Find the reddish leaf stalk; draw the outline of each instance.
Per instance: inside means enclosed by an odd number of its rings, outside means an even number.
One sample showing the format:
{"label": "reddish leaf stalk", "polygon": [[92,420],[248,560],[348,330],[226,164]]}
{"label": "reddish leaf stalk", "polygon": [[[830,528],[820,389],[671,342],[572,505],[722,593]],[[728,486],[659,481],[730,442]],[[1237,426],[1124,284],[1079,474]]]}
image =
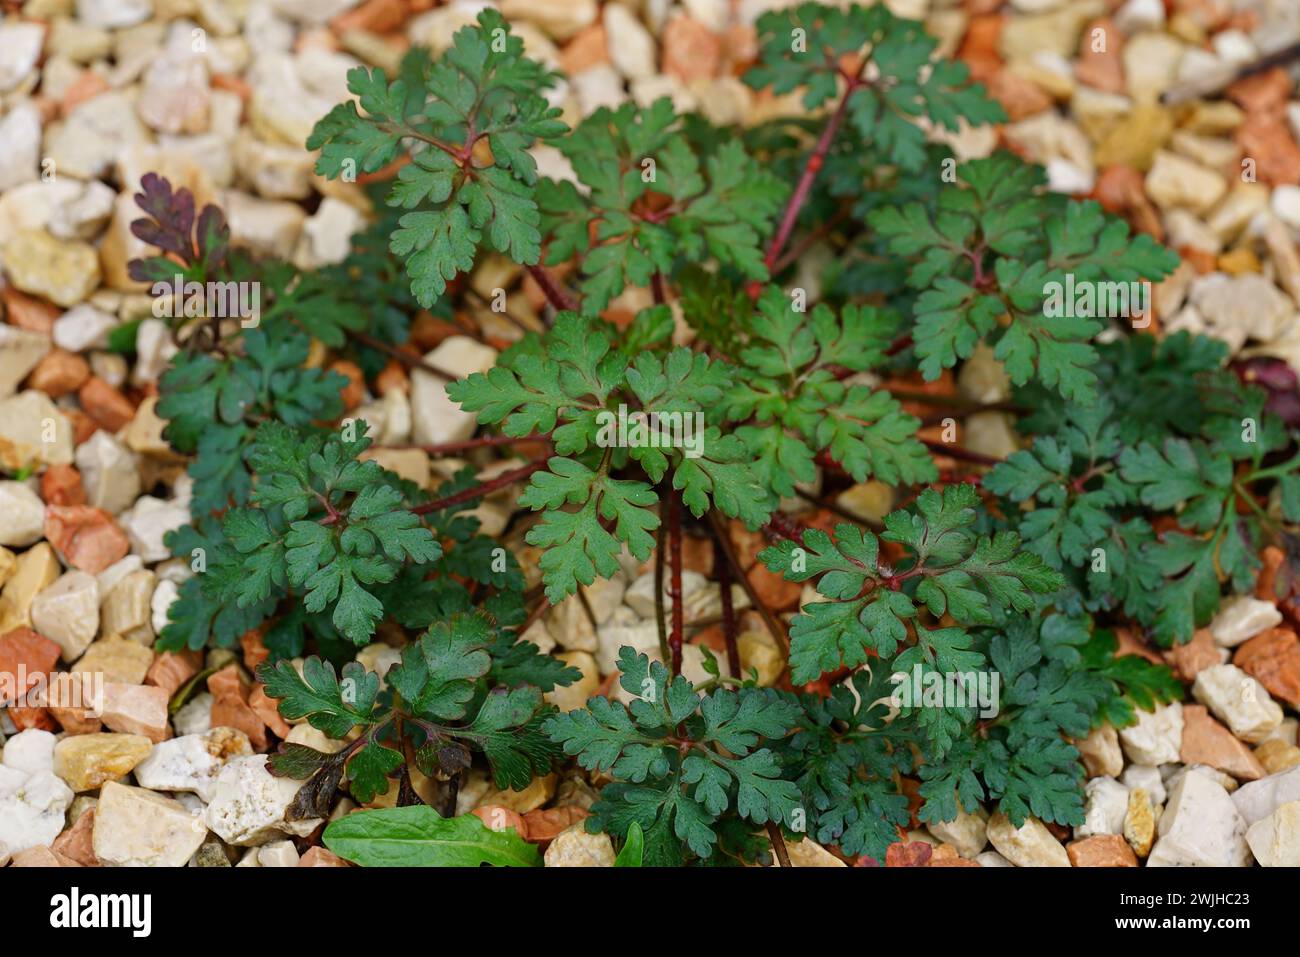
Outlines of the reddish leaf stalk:
{"label": "reddish leaf stalk", "polygon": [[667,521],[669,545],[669,595],[672,600],[672,614],[668,642],[671,659],[671,672],[673,676],[681,674],[684,624],[684,611],[682,599],[682,533],[680,519],[679,499],[676,490],[671,490],[667,499]]}
{"label": "reddish leaf stalk", "polygon": [[447,455],[474,449],[530,442],[549,441],[550,433],[531,433],[524,436],[515,437],[503,435],[483,436],[469,439],[430,445],[405,444],[401,445],[385,445],[379,447],[393,449],[418,449],[432,456]]}
{"label": "reddish leaf stalk", "polygon": [[410,509],[414,514],[421,515],[438,511],[479,498],[527,477],[546,466],[545,459],[539,459],[518,468],[508,471],[489,481],[436,500],[416,506]]}
{"label": "reddish leaf stalk", "polygon": [[736,623],[732,598],[732,581],[731,568],[723,553],[722,544],[714,537],[714,566],[720,589],[723,632],[730,675],[735,678],[739,678],[741,674],[741,666],[738,649]]}
{"label": "reddish leaf stalk", "polygon": [[757,593],[745,570],[740,564],[729,537],[728,530],[722,518],[715,511],[709,511],[707,515],[718,542],[737,580],[744,590],[753,608],[758,610],[774,639],[781,648],[782,652],[788,656],[789,648],[789,639],[786,629],[778,617]]}
{"label": "reddish leaf stalk", "polygon": [[671,657],[668,644],[664,600],[665,556],[665,530],[662,524],[658,530],[654,571],[655,615],[660,653],[663,660],[668,661]]}
{"label": "reddish leaf stalk", "polygon": [[766,826],[767,833],[780,867],[788,868],[792,866],[788,851],[779,827],[776,823],[769,821]]}
{"label": "reddish leaf stalk", "polygon": [[561,311],[577,311],[579,307],[577,302],[555,279],[541,264],[526,266],[529,273],[540,288],[552,306]]}
{"label": "reddish leaf stalk", "polygon": [[350,338],[363,345],[381,352],[397,360],[409,368],[422,369],[452,381],[459,379],[461,376],[433,365],[422,358],[404,351],[384,341],[366,333],[352,330],[348,330],[346,334]]}
{"label": "reddish leaf stalk", "polygon": [[[847,113],[849,102],[853,94],[863,83],[860,73],[850,78],[838,104],[820,135],[785,208],[781,221],[764,257],[765,264],[771,273],[795,228],[800,212],[810,196],[812,187]],[[751,297],[756,298],[762,287],[757,284],[750,284]]]}
{"label": "reddish leaf stalk", "polygon": [[922,440],[929,450],[937,454],[946,456],[957,460],[979,465],[994,466],[999,464],[1003,461],[1001,458],[987,455],[957,446],[930,440]]}

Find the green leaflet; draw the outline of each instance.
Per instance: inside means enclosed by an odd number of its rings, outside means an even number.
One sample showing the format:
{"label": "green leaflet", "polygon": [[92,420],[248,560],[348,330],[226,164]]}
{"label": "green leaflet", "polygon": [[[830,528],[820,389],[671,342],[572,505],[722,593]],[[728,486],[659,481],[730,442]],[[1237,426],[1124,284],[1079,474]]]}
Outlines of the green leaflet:
{"label": "green leaflet", "polygon": [[329,824],[322,837],[325,846],[345,859],[365,867],[476,867],[486,864],[509,867],[533,867],[541,865],[541,856],[535,845],[527,843],[512,829],[493,831],[473,814],[443,819],[431,807],[413,806],[355,812]]}

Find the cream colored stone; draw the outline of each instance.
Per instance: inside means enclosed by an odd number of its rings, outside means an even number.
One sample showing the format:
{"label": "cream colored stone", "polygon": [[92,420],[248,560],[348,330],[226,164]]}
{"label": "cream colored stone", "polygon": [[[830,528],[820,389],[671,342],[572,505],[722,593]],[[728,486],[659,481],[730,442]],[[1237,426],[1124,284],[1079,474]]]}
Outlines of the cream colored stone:
{"label": "cream colored stone", "polygon": [[60,646],[62,659],[66,662],[74,661],[81,656],[97,634],[99,622],[99,604],[98,585],[94,576],[75,569],[67,572],[36,596],[31,607],[31,616],[34,629]]}
{"label": "cream colored stone", "polygon": [[587,833],[585,821],[580,821],[561,832],[548,846],[544,855],[544,867],[613,867],[616,857],[610,837],[603,833]]}
{"label": "cream colored stone", "polygon": [[179,867],[184,865],[203,843],[208,831],[202,815],[192,813],[177,801],[144,789],[111,782],[104,785],[96,808],[93,835],[94,854],[103,864],[119,866],[148,866]]}
{"label": "cream colored stone", "polygon": [[1212,665],[1198,672],[1192,689],[1194,697],[1201,702],[1241,740],[1254,743],[1264,740],[1283,720],[1282,708],[1273,701],[1268,692],[1256,679],[1233,664]]}
{"label": "cream colored stone", "polygon": [[30,607],[37,594],[56,580],[62,570],[54,551],[47,542],[40,542],[17,557],[14,570],[0,593],[0,635],[18,627],[31,626]]}
{"label": "cream colored stone", "polygon": [[1037,818],[1028,817],[1020,828],[1015,828],[1005,814],[997,812],[988,820],[987,835],[994,848],[1015,866],[1024,867],[1037,866],[1070,867],[1069,857],[1064,847]]}

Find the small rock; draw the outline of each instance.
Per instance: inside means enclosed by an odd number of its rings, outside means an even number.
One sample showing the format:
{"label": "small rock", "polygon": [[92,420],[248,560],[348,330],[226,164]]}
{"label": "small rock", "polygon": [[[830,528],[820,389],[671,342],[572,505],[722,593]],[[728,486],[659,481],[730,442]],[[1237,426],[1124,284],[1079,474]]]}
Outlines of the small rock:
{"label": "small rock", "polygon": [[506,789],[491,790],[480,797],[479,806],[495,805],[503,807],[520,814],[526,814],[543,806],[554,796],[556,785],[556,775],[550,775],[534,778],[527,787],[521,790]]}
{"label": "small rock", "polygon": [[171,557],[171,551],[164,543],[164,535],[188,524],[190,518],[188,508],[147,495],[138,499],[133,506],[121,515],[121,524],[131,542],[133,551],[146,563],[163,561]]}
{"label": "small rock", "polygon": [[297,203],[259,199],[235,190],[224,192],[224,207],[230,227],[232,243],[245,246],[256,253],[287,260],[291,258],[298,243],[306,216],[304,211]]}
{"label": "small rock", "polygon": [[[51,398],[57,398],[76,391],[90,375],[90,366],[83,357],[56,348],[44,357],[30,375],[27,385]],[[66,444],[67,462],[71,461],[72,451],[71,430],[66,417],[59,413],[58,421],[64,424],[68,440]],[[25,428],[33,432],[42,419],[26,417]]]}
{"label": "small rock", "polygon": [[50,339],[46,336],[0,323],[0,396],[11,395],[18,384],[31,372],[50,350]]}
{"label": "small rock", "polygon": [[213,801],[220,772],[232,758],[248,756],[253,753],[249,740],[243,732],[230,728],[219,727],[203,734],[189,734],[158,743],[135,770],[135,778],[141,786],[152,790],[194,792],[207,804]]}
{"label": "small rock", "polygon": [[137,328],[136,347],[137,358],[131,374],[130,380],[133,385],[144,386],[157,380],[178,350],[167,324],[159,319],[149,318],[143,320]]}
{"label": "small rock", "polygon": [[[30,606],[36,595],[55,580],[62,570],[52,548],[44,541],[18,556],[14,569],[0,594],[0,636],[8,637],[10,632],[14,629],[30,625]],[[54,658],[50,663],[51,668],[58,655],[58,645],[43,638],[40,640],[54,650]]]}
{"label": "small rock", "polygon": [[3,752],[3,766],[31,774],[43,771],[53,771],[55,749],[58,742],[54,735],[47,731],[33,728],[22,731],[5,742]]}
{"label": "small rock", "polygon": [[1260,742],[1282,722],[1283,710],[1272,700],[1264,687],[1255,679],[1234,665],[1224,664],[1204,669],[1198,674],[1193,686],[1193,695],[1227,726],[1236,737],[1248,742]]}
{"label": "small rock", "polygon": [[1129,802],[1129,789],[1112,777],[1095,777],[1088,781],[1085,787],[1085,821],[1074,828],[1074,834],[1077,839],[1101,834],[1118,835],[1122,833]]}
{"label": "small rock", "polygon": [[32,73],[40,56],[45,34],[45,26],[40,23],[12,19],[7,22],[0,23],[0,92],[11,90],[18,86]]}
{"label": "small rock", "polygon": [[[662,32],[662,72],[688,84],[717,76],[721,68],[722,47],[721,38],[704,24],[690,16],[676,15],[669,19]],[[611,44],[611,48],[619,43],[615,39]]]}
{"label": "small rock", "polygon": [[156,574],[147,570],[138,570],[130,573],[110,589],[101,608],[101,628],[107,634],[115,633],[148,646],[152,645],[155,637],[152,627],[151,599],[156,582]]}
{"label": "small rock", "polygon": [[544,866],[549,867],[613,867],[616,857],[609,835],[602,833],[591,834],[587,831],[585,820],[572,825],[555,837],[544,853]]}
{"label": "small rock", "polygon": [[1241,786],[1232,796],[1233,803],[1247,824],[1252,824],[1268,816],[1285,803],[1300,800],[1300,768],[1293,768]]}
{"label": "small rock", "polygon": [[105,510],[114,515],[121,513],[135,502],[141,491],[140,475],[134,455],[123,443],[103,430],[99,430],[88,440],[77,447],[75,455],[76,465],[81,474],[86,492],[88,505]]}
{"label": "small rock", "polygon": [[1281,623],[1282,615],[1273,603],[1245,595],[1237,595],[1226,599],[1208,626],[1215,641],[1221,647],[1232,648]]}
{"label": "small rock", "polygon": [[616,68],[627,78],[632,80],[648,78],[656,73],[656,47],[654,39],[636,16],[627,7],[617,4],[608,4],[603,9],[603,24],[607,36],[615,38],[615,42],[608,45],[608,53]]}
{"label": "small rock", "polygon": [[105,727],[115,731],[144,736],[156,743],[164,740],[172,734],[168,722],[168,696],[164,690],[155,686],[106,682],[103,687],[103,710],[100,717]]}
{"label": "small rock", "polygon": [[932,823],[927,826],[928,831],[936,838],[953,846],[962,858],[975,859],[988,844],[987,830],[988,814],[982,808],[973,813],[966,811],[959,806],[957,815],[952,821]]}
{"label": "small rock", "polygon": [[36,596],[31,607],[32,624],[39,632],[60,645],[64,662],[72,662],[81,657],[98,632],[99,618],[99,603],[98,584],[94,576],[75,569],[67,572]]}
{"label": "small rock", "polygon": [[1288,703],[1294,708],[1300,709],[1300,644],[1294,631],[1282,628],[1274,628],[1257,635],[1238,647],[1233,657],[1233,663],[1261,683],[1270,694]]}
{"label": "small rock", "polygon": [[4,268],[14,286],[21,290],[47,299],[67,309],[88,298],[98,286],[100,278],[99,256],[93,246],[77,241],[61,240],[42,230],[30,230],[21,233],[6,242],[2,250]]}
{"label": "small rock", "polygon": [[89,304],[84,303],[69,310],[55,321],[52,334],[55,345],[69,352],[78,353],[91,349],[106,349],[109,332],[119,324],[117,318]]}
{"label": "small rock", "polygon": [[218,841],[208,841],[201,846],[190,861],[188,866],[205,868],[210,867],[231,867],[231,861],[224,846]]}
{"label": "small rock", "polygon": [[1151,766],[1138,764],[1130,764],[1119,778],[1131,790],[1141,788],[1148,794],[1151,802],[1156,805],[1161,805],[1165,802],[1167,794],[1159,768]]}
{"label": "small rock", "polygon": [[894,489],[884,482],[872,480],[867,482],[855,484],[840,494],[836,500],[836,504],[858,518],[869,523],[881,523],[886,515],[893,510],[894,498]]}
{"label": "small rock", "polygon": [[1119,737],[1124,750],[1132,762],[1147,765],[1157,765],[1179,761],[1183,728],[1182,707],[1179,702],[1160,706],[1153,712],[1138,709],[1137,724],[1119,731]]}
{"label": "small rock", "polygon": [[73,792],[51,771],[43,770],[31,774],[6,765],[0,767],[0,858],[37,846],[49,846],[63,829],[66,811],[73,799]]}
{"label": "small rock", "polygon": [[1163,210],[1185,208],[1199,214],[1207,212],[1226,194],[1226,183],[1219,174],[1177,154],[1162,150],[1157,153],[1151,169],[1146,178],[1145,184],[1148,195]]}
{"label": "small rock", "polygon": [[1015,866],[1024,867],[1044,866],[1051,867],[1070,867],[1070,861],[1066,850],[1041,821],[1029,816],[1019,828],[1014,827],[1006,815],[997,811],[989,820],[986,834],[996,850]]}
{"label": "small rock", "polygon": [[1077,840],[1067,845],[1066,849],[1071,865],[1075,867],[1137,867],[1137,859],[1132,849],[1122,836],[1115,834],[1098,834],[1082,840]]}
{"label": "small rock", "polygon": [[25,483],[5,480],[0,482],[0,545],[13,546],[27,546],[41,540],[45,518],[45,507],[38,496]]}
{"label": "small rock", "polygon": [[597,694],[601,682],[600,673],[595,659],[590,653],[583,651],[566,651],[554,655],[568,666],[578,669],[582,675],[570,685],[556,688],[545,694],[546,701],[556,706],[560,711],[565,712],[583,707],[588,699]]}
{"label": "small rock", "polygon": [[54,772],[77,793],[96,790],[109,781],[117,781],[133,770],[150,753],[151,743],[148,738],[133,734],[93,733],[64,737],[54,749]]}
{"label": "small rock", "polygon": [[966,417],[964,435],[962,441],[964,446],[971,451],[996,458],[1005,458],[1020,449],[1020,443],[1011,422],[1011,417],[1005,413],[993,411],[975,413]]}
{"label": "small rock", "polygon": [[550,36],[559,40],[566,40],[597,20],[598,8],[595,0],[503,0],[500,5],[501,13],[508,19],[517,18],[537,24]]}
{"label": "small rock", "polygon": [[1128,93],[1138,102],[1151,102],[1157,100],[1174,82],[1178,76],[1179,66],[1187,51],[1187,47],[1178,39],[1168,34],[1153,31],[1140,34],[1130,38],[1125,44],[1122,53]]}
{"label": "small rock", "polygon": [[93,853],[103,864],[121,866],[181,867],[188,861],[204,842],[208,832],[202,815],[192,813],[177,801],[145,789],[108,781],[103,787],[95,813],[93,836]]}
{"label": "small rock", "polygon": [[173,718],[173,725],[178,735],[203,734],[212,729],[211,719],[214,696],[205,691],[197,694],[177,711]]}
{"label": "small rock", "polygon": [[349,863],[321,846],[312,846],[302,855],[298,867],[350,867]]}
{"label": "small rock", "polygon": [[1184,773],[1170,791],[1168,804],[1159,821],[1158,837],[1147,861],[1147,866],[1204,866],[1233,867],[1248,866],[1251,858],[1245,839],[1246,825],[1228,793],[1206,772],[1196,770]]}
{"label": "small rock", "polygon": [[1192,640],[1184,644],[1179,644],[1162,653],[1166,663],[1172,668],[1179,679],[1186,682],[1194,681],[1197,674],[1205,668],[1224,663],[1227,659],[1228,651],[1216,645],[1212,636],[1208,629],[1197,629],[1194,633]]}
{"label": "small rock", "polygon": [[1267,817],[1252,824],[1246,832],[1246,840],[1256,860],[1264,867],[1300,867],[1300,801],[1293,801],[1281,805]]}
{"label": "small rock", "polygon": [[50,846],[52,850],[87,867],[99,867],[100,863],[93,853],[93,838],[94,806],[79,812],[76,804],[76,800],[85,800],[98,801],[92,797],[85,799],[75,799],[68,816],[74,820],[72,826],[61,833]]}
{"label": "small rock", "polygon": [[[14,396],[0,401],[0,465],[11,471],[55,465],[67,465],[73,462],[73,432],[68,418],[59,410],[45,393],[29,388]],[[41,362],[29,381],[33,384],[43,365],[59,353],[50,353]],[[69,357],[75,361],[80,357]]]}
{"label": "small rock", "polygon": [[225,843],[241,846],[260,845],[286,834],[300,836],[309,834],[322,822],[318,819],[286,821],[284,815],[302,783],[293,779],[273,777],[266,766],[266,755],[252,755],[229,759],[218,773],[213,797],[204,814],[207,824]]}
{"label": "small rock", "polygon": [[[294,263],[301,269],[315,269],[342,261],[350,253],[352,236],[364,227],[364,218],[354,206],[331,197],[325,197],[314,214],[304,222],[301,236],[294,257]],[[295,147],[295,152],[301,154]]]}
{"label": "small rock", "polygon": [[300,862],[300,856],[292,841],[285,840],[269,843],[256,849],[258,866],[265,867],[298,867]]}
{"label": "small rock", "polygon": [[[0,141],[7,145],[0,157],[0,192],[37,180],[42,132],[41,113],[32,102],[21,102],[0,118]],[[7,68],[0,60],[0,86],[3,86],[3,75]],[[0,26],[0,45],[4,42],[5,26]]]}
{"label": "small rock", "polygon": [[1261,763],[1245,744],[1233,736],[1229,730],[1209,716],[1205,707],[1198,705],[1185,705],[1183,709],[1184,729],[1181,747],[1181,760],[1187,764],[1203,764],[1225,772],[1240,780],[1251,781],[1264,777],[1265,772]]}
{"label": "small rock", "polygon": [[[411,375],[412,442],[418,445],[437,444],[465,439],[472,435],[477,426],[477,416],[463,411],[448,398],[445,391],[446,379],[422,369],[415,369]],[[490,346],[486,346],[467,336],[450,336],[425,356],[425,361],[462,379],[475,372],[484,373],[495,364],[498,352]]]}
{"label": "small rock", "polygon": [[152,59],[145,71],[137,107],[140,118],[155,131],[172,134],[205,132],[209,123],[209,95],[208,68],[203,58],[195,56],[187,50],[165,49]]}
{"label": "small rock", "polygon": [[1300,748],[1289,744],[1280,739],[1272,738],[1257,746],[1254,750],[1254,754],[1269,775],[1280,773],[1300,765]]}
{"label": "small rock", "polygon": [[119,29],[133,26],[149,19],[153,12],[153,0],[77,0],[76,5],[77,20],[91,26],[112,29]]}
{"label": "small rock", "polygon": [[1116,777],[1124,770],[1124,763],[1117,732],[1113,726],[1107,723],[1096,728],[1085,738],[1074,742],[1079,751],[1089,777]]}
{"label": "small rock", "polygon": [[[107,511],[85,505],[51,505],[46,508],[44,533],[50,544],[57,548],[67,564],[93,575],[98,575],[126,556],[129,550],[129,540]],[[100,596],[107,596],[105,584],[100,581]]]}

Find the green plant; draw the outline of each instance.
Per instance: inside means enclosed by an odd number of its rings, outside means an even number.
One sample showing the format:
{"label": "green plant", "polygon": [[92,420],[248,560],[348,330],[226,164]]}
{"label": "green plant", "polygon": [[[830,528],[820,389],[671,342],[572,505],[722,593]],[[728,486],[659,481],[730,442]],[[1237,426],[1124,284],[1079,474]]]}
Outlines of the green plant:
{"label": "green plant", "polygon": [[[605,782],[588,822],[618,840],[624,865],[760,862],[800,835],[879,862],[909,824],[945,820],[988,801],[1014,821],[1081,822],[1083,766],[1073,740],[1182,694],[1169,670],[1117,652],[1116,628],[1137,626],[1168,645],[1207,621],[1225,588],[1245,589],[1264,539],[1300,516],[1295,437],[1265,408],[1266,394],[1226,371],[1221,347],[1185,335],[1158,340],[1107,318],[1050,315],[1053,285],[1161,280],[1177,258],[1093,205],[1046,193],[1042,172],[1006,154],[960,164],[913,121],[922,116],[949,130],[1004,118],[960,64],[932,60],[934,40],[886,10],[803,5],[759,19],[762,58],[744,79],[827,112],[733,132],[675,114],[668,101],[597,111],[569,131],[541,96],[553,79],[491,10],[436,59],[412,50],[395,78],[361,67],[348,76],[356,97],[321,120],[309,141],[325,177],[398,169],[381,197],[388,207],[341,266],[306,274],[227,251],[219,213],[203,210],[155,179],[145,182],[141,235],[201,279],[260,276],[269,291],[258,329],[199,323],[163,380],[159,408],[175,448],[193,455],[195,523],[169,539],[176,556],[205,558],[171,610],[163,647],[227,645],[260,626],[273,659],[259,673],[284,715],[347,743],[333,754],[288,744],[272,760],[277,773],[309,778],[292,813],[324,817],[340,787],[364,803],[398,785],[398,809],[334,823],[325,837],[366,863],[451,862],[436,845],[473,835],[465,861],[519,862],[519,847],[416,809],[415,770],[438,784],[438,813],[451,816],[462,774],[481,753],[497,786],[520,788],[571,758]],[[366,459],[370,439],[339,417],[338,378],[303,366],[314,339],[374,374],[419,304],[450,312],[464,275],[487,250],[523,266],[551,305],[544,328],[513,341],[491,370],[448,383],[448,396],[492,432],[429,453],[486,455],[499,446],[546,451],[488,480],[468,468],[431,493]],[[542,697],[579,674],[520,637],[548,609],[617,571],[624,560],[654,560],[673,606],[658,600],[659,654],[622,649],[618,690],[561,714]],[[715,540],[719,582],[741,581],[787,661],[778,677],[742,671],[737,618],[727,600],[720,615],[728,669],[707,655],[705,681],[683,676],[682,541],[692,521]],[[937,380],[985,343],[1006,371],[1028,445],[1002,462],[932,437],[904,402],[934,404],[939,422],[981,409],[954,396],[899,387],[910,376]],[[541,579],[530,589],[519,561],[464,514],[488,494],[526,481],[519,495]],[[765,570],[816,590],[787,624],[752,587],[732,537],[738,525],[766,536]],[[880,524],[825,521],[818,480],[888,483],[903,503]],[[405,649],[384,681],[349,658],[383,629]],[[822,241],[844,253],[810,289],[792,285],[804,251]],[[539,178],[529,148],[556,145],[574,167],[573,182]],[[631,291],[646,291],[630,323],[616,323],[609,304]],[[164,275],[175,263],[160,257],[137,266],[140,277]],[[957,679],[966,698],[931,697]]]}

